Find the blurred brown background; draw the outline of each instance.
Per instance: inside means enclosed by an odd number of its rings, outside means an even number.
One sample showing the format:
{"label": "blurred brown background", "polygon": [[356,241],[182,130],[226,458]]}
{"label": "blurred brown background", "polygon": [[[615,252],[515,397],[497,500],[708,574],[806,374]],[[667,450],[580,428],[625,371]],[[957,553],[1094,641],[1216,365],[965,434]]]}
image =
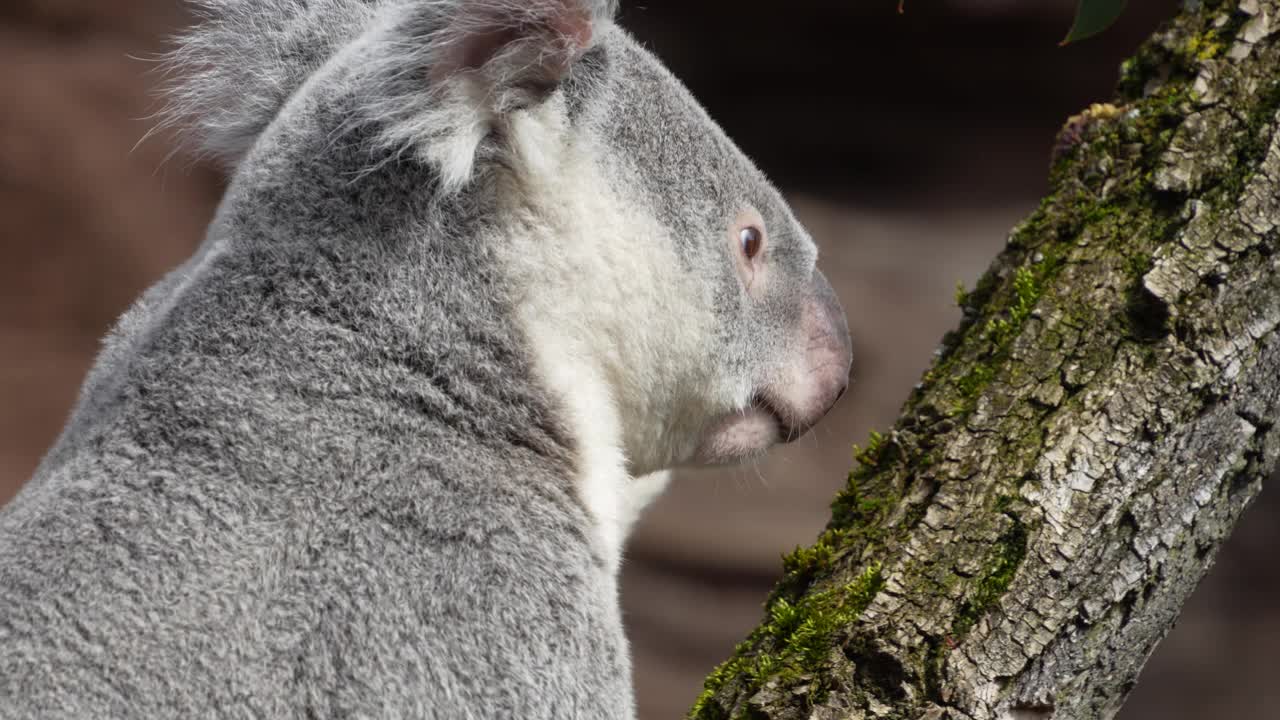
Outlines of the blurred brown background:
{"label": "blurred brown background", "polygon": [[[1044,193],[1048,147],[1063,119],[1089,103],[1109,98],[1119,61],[1180,1],[1133,2],[1121,25],[1094,41],[1063,49],[1055,45],[1070,23],[1072,0],[908,0],[906,16],[895,14],[895,0],[795,0],[754,4],[724,0],[624,2],[623,22],[660,54],[785,191],[823,248],[823,266],[845,302],[856,341],[855,385],[835,415],[810,436],[752,468],[683,477],[643,522],[625,563],[624,602],[636,656],[636,680],[644,720],[679,717],[697,694],[701,679],[757,621],[783,551],[814,539],[850,461],[850,444],[890,423],[944,331],[959,319],[951,298],[958,280],[972,284],[1014,224]],[[219,197],[223,180],[217,170],[174,152],[171,137],[135,144],[148,128],[156,78],[145,61],[186,18],[176,0],[1,0],[0,10],[0,219],[0,504],[16,491],[59,431],[105,329],[142,289],[192,251]],[[1280,543],[1280,500],[1265,492],[1193,598],[1179,626],[1157,651],[1121,718],[1280,718],[1280,578],[1271,549]]]}

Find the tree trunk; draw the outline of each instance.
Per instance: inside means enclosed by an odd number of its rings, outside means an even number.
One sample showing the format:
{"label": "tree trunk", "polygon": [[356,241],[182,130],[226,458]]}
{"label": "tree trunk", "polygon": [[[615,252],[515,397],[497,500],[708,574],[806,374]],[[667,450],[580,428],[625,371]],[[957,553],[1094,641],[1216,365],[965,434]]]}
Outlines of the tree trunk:
{"label": "tree trunk", "polygon": [[970,718],[1110,718],[1119,710],[1148,656],[1170,627],[1222,542],[1275,466],[1280,440],[1272,431],[1280,396],[1280,177],[1280,34],[1280,0],[1186,1],[1184,12],[1124,65],[1116,104],[1095,106],[1067,123],[1053,151],[1051,196],[1010,235],[1007,247],[973,291],[960,294],[966,320],[949,336],[891,432],[871,437],[818,542],[785,558],[786,575],[766,603],[765,621],[710,678],[690,717],[701,719]]}

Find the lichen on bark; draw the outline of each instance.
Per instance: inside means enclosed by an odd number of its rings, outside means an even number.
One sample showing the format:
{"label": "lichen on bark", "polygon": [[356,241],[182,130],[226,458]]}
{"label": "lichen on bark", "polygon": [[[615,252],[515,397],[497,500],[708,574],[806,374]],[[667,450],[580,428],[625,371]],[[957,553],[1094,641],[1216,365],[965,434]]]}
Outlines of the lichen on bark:
{"label": "lichen on bark", "polygon": [[702,720],[722,718],[1104,718],[1114,715],[1221,543],[1274,467],[1280,446],[1272,429],[1280,402],[1280,140],[1275,132],[1280,101],[1280,0],[1195,3],[1149,40],[1123,68],[1117,98],[1067,121],[1053,154],[1051,194],[1010,236],[1006,247],[974,290],[960,294],[965,320],[945,339],[933,366],[907,401],[895,427],[859,450],[847,487],[833,503],[832,521],[815,544],[784,559],[785,576],[766,603],[764,622],[709,679],[690,716]]}

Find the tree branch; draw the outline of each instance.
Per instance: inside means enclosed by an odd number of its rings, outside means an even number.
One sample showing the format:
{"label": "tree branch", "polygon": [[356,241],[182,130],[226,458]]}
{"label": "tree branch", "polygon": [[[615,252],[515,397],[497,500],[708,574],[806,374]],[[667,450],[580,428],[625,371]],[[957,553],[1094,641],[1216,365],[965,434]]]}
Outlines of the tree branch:
{"label": "tree branch", "polygon": [[786,575],[768,600],[764,622],[711,677],[691,716],[699,719],[972,718],[1106,718],[1117,713],[1156,643],[1166,634],[1222,542],[1275,466],[1280,439],[1272,430],[1280,397],[1280,138],[1275,134],[1280,97],[1280,0],[1193,3],[1124,65],[1116,104],[1094,106],[1065,125],[1054,152],[1051,195],[1015,231],[976,289],[961,298],[966,320],[951,334],[890,433],[871,437],[818,542],[785,558]]}

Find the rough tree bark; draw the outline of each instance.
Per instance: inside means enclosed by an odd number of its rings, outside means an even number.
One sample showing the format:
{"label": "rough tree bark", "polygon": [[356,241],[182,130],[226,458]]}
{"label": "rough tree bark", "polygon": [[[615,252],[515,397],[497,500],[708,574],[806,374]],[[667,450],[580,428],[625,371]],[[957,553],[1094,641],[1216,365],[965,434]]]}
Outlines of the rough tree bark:
{"label": "rough tree bark", "polygon": [[1010,235],[1006,249],[972,292],[960,294],[966,320],[949,336],[891,432],[871,437],[818,542],[785,558],[786,575],[766,603],[764,622],[711,677],[691,716],[697,718],[929,718],[1108,718],[1119,710],[1145,662],[1276,462],[1280,441],[1273,429],[1280,398],[1280,169],[1280,0],[1186,1],[1183,12],[1125,63],[1115,104],[1097,105],[1067,123],[1053,152],[1051,196]]}

